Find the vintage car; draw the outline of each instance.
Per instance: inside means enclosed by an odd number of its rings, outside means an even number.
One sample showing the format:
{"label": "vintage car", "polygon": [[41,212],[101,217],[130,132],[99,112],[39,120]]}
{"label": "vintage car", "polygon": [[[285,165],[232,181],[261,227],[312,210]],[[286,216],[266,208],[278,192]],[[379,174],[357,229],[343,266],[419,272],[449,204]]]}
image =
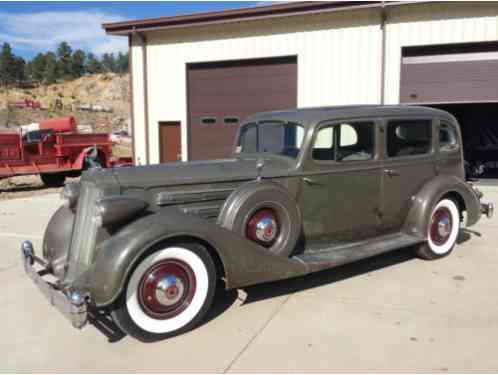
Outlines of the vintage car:
{"label": "vintage car", "polygon": [[[216,285],[222,280],[227,289],[293,277],[331,268],[399,248],[410,247],[423,259],[436,259],[448,255],[454,248],[461,225],[473,226],[483,215],[492,216],[494,205],[481,203],[482,192],[464,180],[461,133],[456,119],[446,112],[429,108],[405,106],[348,106],[261,113],[251,117],[239,128],[232,158],[221,160],[187,162],[114,169],[88,170],[79,183],[67,185],[63,192],[64,205],[51,217],[43,241],[43,257],[36,256],[32,244],[25,241],[21,247],[26,272],[56,307],[70,319],[75,327],[82,327],[87,321],[88,308],[107,310],[123,331],[140,340],[151,341],[168,337],[190,329],[197,325],[211,306]],[[42,278],[47,273],[59,280],[50,284]]]}

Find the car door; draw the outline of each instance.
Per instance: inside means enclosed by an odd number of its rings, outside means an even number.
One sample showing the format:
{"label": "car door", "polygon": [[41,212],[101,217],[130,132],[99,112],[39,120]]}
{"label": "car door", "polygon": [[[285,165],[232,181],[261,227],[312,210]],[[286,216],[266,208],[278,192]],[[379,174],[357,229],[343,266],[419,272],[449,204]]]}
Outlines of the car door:
{"label": "car door", "polygon": [[324,123],[316,127],[309,147],[298,199],[303,218],[303,229],[305,240],[309,242],[327,242],[355,240],[373,235],[380,224],[379,212],[380,198],[380,172],[381,168],[376,147],[378,132],[375,120],[356,120]]}
{"label": "car door", "polygon": [[387,119],[383,125],[385,144],[382,165],[382,229],[387,232],[395,232],[400,230],[411,206],[412,197],[418,192],[423,185],[436,175],[435,154],[435,128],[433,119],[415,118],[399,118],[395,119]]}

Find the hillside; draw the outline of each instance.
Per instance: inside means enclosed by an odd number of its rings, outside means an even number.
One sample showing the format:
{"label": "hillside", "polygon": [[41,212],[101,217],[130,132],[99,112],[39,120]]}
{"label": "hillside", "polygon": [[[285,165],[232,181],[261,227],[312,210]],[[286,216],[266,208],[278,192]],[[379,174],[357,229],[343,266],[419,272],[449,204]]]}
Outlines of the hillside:
{"label": "hillside", "polygon": [[[90,125],[95,132],[107,132],[115,130],[128,129],[130,120],[129,105],[129,75],[103,74],[88,75],[72,81],[33,88],[23,89],[14,88],[6,89],[0,89],[0,127],[14,127],[52,117],[72,115],[76,118],[78,125]],[[41,105],[41,110],[15,108],[13,103],[25,100],[37,100]],[[96,107],[100,110],[106,110],[106,112],[100,111],[91,111],[87,109]]]}

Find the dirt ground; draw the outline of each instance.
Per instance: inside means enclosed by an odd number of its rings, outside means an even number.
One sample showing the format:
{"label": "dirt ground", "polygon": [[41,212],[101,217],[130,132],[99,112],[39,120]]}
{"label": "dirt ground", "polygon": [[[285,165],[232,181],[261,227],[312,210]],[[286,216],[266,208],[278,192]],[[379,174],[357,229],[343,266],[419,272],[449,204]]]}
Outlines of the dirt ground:
{"label": "dirt ground", "polygon": [[[32,196],[59,192],[63,188],[47,188],[42,182],[39,176],[35,175],[28,175],[26,176],[18,176],[0,180],[0,201],[4,200],[27,197]],[[78,178],[67,178],[65,183],[78,180]]]}

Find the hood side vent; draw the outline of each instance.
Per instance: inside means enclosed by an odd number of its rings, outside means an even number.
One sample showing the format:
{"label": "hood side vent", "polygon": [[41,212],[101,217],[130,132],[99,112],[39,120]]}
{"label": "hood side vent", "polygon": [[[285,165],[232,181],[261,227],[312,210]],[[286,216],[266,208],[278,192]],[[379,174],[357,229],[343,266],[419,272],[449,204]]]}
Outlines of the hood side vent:
{"label": "hood side vent", "polygon": [[209,201],[216,200],[225,200],[235,189],[211,189],[209,190],[204,190],[184,192],[161,192],[156,194],[155,201],[158,206],[163,206],[183,204]]}

